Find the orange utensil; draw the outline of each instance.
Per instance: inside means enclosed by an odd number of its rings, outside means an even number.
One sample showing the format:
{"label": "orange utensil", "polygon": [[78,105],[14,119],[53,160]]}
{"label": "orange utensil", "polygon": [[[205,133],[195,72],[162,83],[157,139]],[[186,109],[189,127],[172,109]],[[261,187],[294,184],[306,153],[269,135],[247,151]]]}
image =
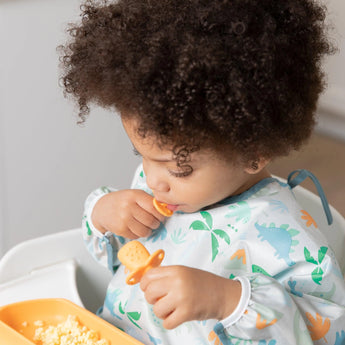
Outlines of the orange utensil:
{"label": "orange utensil", "polygon": [[126,279],[126,284],[133,285],[139,282],[144,274],[151,268],[156,267],[160,265],[164,257],[164,252],[161,248],[155,252],[150,256],[150,254],[147,250],[139,241],[133,240],[124,245],[118,252],[118,257],[121,262],[130,272]]}
{"label": "orange utensil", "polygon": [[167,205],[168,204],[159,202],[154,198],[153,200],[153,204],[157,211],[163,215],[167,217],[169,217],[173,215],[173,211],[168,208],[167,209]]}

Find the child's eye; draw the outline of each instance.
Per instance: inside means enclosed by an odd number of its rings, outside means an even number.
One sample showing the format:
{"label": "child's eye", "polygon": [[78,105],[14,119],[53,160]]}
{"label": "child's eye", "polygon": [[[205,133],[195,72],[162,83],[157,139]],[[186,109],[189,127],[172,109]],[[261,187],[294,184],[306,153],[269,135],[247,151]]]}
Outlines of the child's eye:
{"label": "child's eye", "polygon": [[136,148],[133,148],[133,151],[134,155],[138,156],[142,156]]}
{"label": "child's eye", "polygon": [[169,169],[168,171],[170,175],[174,176],[175,177],[186,177],[190,175],[191,173],[191,171],[174,171]]}

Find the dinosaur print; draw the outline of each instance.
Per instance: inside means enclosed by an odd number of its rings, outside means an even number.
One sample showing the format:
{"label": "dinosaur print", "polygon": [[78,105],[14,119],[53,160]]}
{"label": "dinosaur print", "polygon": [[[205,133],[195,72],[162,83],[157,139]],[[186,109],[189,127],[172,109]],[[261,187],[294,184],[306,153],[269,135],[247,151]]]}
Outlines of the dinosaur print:
{"label": "dinosaur print", "polygon": [[270,224],[270,226],[266,226],[265,224],[261,225],[257,223],[254,225],[259,232],[258,238],[262,241],[266,241],[276,250],[275,255],[280,259],[284,260],[288,266],[292,266],[296,263],[290,258],[289,254],[292,246],[296,245],[298,242],[293,240],[292,237],[296,235],[299,231],[292,229],[288,231],[288,225],[283,225],[278,228],[274,224]]}
{"label": "dinosaur print", "polygon": [[210,341],[215,345],[220,345],[221,343],[219,338],[214,331],[213,329],[209,334],[208,339]]}
{"label": "dinosaur print", "polygon": [[251,209],[246,201],[241,201],[236,204],[228,206],[231,212],[226,215],[227,218],[236,217],[235,222],[243,221],[242,222],[243,224],[247,223],[250,220],[251,216]]}
{"label": "dinosaur print", "polygon": [[[97,314],[143,344],[150,345],[283,345],[287,344],[306,345],[345,345],[344,311],[343,300],[345,293],[344,279],[335,254],[316,228],[313,220],[297,203],[289,185],[280,186],[273,178],[269,178],[244,193],[191,213],[176,211],[172,217],[162,221],[159,228],[140,240],[151,253],[156,249],[164,249],[166,256],[166,265],[179,265],[205,271],[225,279],[238,279],[247,291],[242,312],[233,324],[228,316],[221,321],[216,318],[184,322],[173,330],[165,329],[162,320],[154,312],[155,305],[148,303],[139,285],[128,286],[125,281],[124,266],[118,266],[117,256],[119,248],[130,240],[116,235],[99,236],[90,219],[90,206],[105,190],[97,190],[87,201],[83,221],[83,238],[89,251],[100,264],[117,270],[109,284],[103,306],[98,310]],[[142,171],[138,170],[134,184],[141,190],[148,188]],[[216,292],[210,291],[208,295],[213,296]],[[200,303],[207,303],[207,296]]]}
{"label": "dinosaur print", "polygon": [[260,273],[267,276],[271,277],[271,273],[270,275],[266,270],[261,267],[257,265],[253,264],[252,267],[252,272],[255,273]]}
{"label": "dinosaur print", "polygon": [[[298,344],[309,345],[313,345],[313,343],[310,337],[309,332],[305,325],[304,321],[301,317],[299,310],[296,310],[294,317],[293,323],[294,333],[297,345]],[[300,323],[302,319],[303,327],[300,327]]]}
{"label": "dinosaur print", "polygon": [[162,225],[157,229],[152,231],[152,235],[147,238],[147,241],[151,241],[152,240],[153,244],[154,243],[159,240],[163,241],[167,236],[167,230],[164,225]]}
{"label": "dinosaur print", "polygon": [[345,343],[345,332],[343,329],[340,333],[340,331],[336,333],[336,341],[334,345],[341,345]]}
{"label": "dinosaur print", "polygon": [[246,262],[246,254],[244,249],[240,249],[238,250],[231,256],[230,260],[233,260],[235,258],[239,258],[237,259],[242,260],[242,262],[245,266]]}
{"label": "dinosaur print", "polygon": [[297,281],[293,280],[290,280],[289,279],[288,284],[290,288],[290,292],[295,295],[299,297],[303,297],[303,293],[299,291],[296,290]]}
{"label": "dinosaur print", "polygon": [[277,321],[277,319],[276,318],[272,320],[269,322],[265,319],[262,318],[260,313],[257,314],[256,323],[256,328],[258,329],[262,329],[272,325],[276,323]]}
{"label": "dinosaur print", "polygon": [[305,210],[301,210],[301,212],[303,215],[302,214],[301,219],[306,221],[306,226],[309,227],[312,225],[316,228],[318,228],[317,224],[310,214],[306,211]]}
{"label": "dinosaur print", "polygon": [[288,209],[286,205],[280,200],[272,200],[270,201],[269,202],[270,206],[272,206],[272,211],[276,211],[282,213],[288,213]]}
{"label": "dinosaur print", "polygon": [[310,313],[306,312],[306,316],[310,323],[310,325],[307,325],[307,329],[308,329],[312,340],[318,340],[322,338],[324,339],[327,344],[327,341],[325,337],[328,332],[330,328],[331,323],[329,318],[322,318],[321,314],[316,313],[315,319]]}
{"label": "dinosaur print", "polygon": [[270,340],[267,344],[267,341],[263,339],[264,340],[260,340],[258,344],[259,345],[276,345],[276,343],[277,343],[275,339]]}

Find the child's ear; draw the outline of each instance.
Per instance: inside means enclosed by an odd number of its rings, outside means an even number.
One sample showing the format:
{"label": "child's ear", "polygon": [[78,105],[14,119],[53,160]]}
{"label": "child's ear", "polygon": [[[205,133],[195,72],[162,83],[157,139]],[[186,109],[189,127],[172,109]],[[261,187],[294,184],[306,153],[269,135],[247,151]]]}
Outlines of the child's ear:
{"label": "child's ear", "polygon": [[245,171],[249,174],[256,174],[263,170],[270,162],[272,160],[261,157],[256,160],[249,162],[245,169]]}

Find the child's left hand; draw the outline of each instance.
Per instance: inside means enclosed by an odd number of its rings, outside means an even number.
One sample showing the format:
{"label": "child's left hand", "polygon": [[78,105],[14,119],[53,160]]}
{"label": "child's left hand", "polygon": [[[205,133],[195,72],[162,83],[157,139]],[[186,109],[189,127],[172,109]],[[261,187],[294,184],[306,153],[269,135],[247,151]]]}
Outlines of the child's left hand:
{"label": "child's left hand", "polygon": [[144,275],[141,281],[140,286],[148,303],[153,304],[153,310],[156,316],[164,320],[162,325],[167,329],[172,329],[187,321],[198,320],[216,319],[221,320],[229,316],[235,309],[240,299],[241,293],[241,283],[235,280],[227,279],[209,272],[184,266],[161,266],[150,270]]}

